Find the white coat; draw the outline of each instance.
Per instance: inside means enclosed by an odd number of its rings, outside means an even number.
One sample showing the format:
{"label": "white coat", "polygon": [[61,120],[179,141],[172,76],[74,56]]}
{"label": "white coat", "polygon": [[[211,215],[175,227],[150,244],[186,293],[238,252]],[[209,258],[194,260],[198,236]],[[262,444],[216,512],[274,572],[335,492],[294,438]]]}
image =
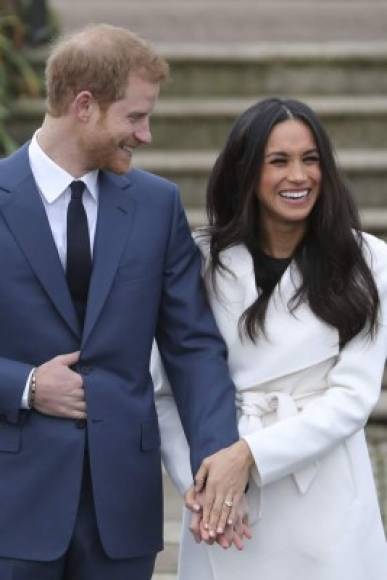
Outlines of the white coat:
{"label": "white coat", "polygon": [[[293,314],[289,313],[288,302],[300,282],[296,266],[293,262],[284,273],[270,301],[266,319],[266,337],[260,336],[255,344],[240,335],[238,325],[241,314],[257,297],[252,259],[246,248],[240,244],[223,252],[222,260],[232,272],[217,273],[217,293],[212,287],[210,277],[205,276],[210,302],[220,331],[229,349],[229,368],[236,387],[240,434],[247,440],[255,460],[248,495],[253,540],[247,541],[243,552],[195,543],[188,530],[189,514],[184,513],[178,580],[387,580],[387,549],[363,427],[379,397],[387,347],[387,244],[365,233],[365,254],[375,276],[382,304],[380,327],[373,341],[362,331],[340,351],[337,331],[316,317],[305,302]],[[152,368],[158,399],[158,406],[164,462],[171,477],[183,494],[193,480],[189,468],[187,445],[169,389],[155,351]],[[206,264],[209,244],[199,238],[198,242]]]}

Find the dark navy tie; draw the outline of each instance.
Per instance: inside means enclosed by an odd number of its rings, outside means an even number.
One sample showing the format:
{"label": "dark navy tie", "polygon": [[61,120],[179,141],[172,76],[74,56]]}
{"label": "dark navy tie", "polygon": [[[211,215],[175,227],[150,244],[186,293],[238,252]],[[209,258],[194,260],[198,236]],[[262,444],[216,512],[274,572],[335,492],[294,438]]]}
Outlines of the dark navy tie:
{"label": "dark navy tie", "polygon": [[71,190],[71,200],[68,207],[67,218],[67,257],[66,276],[71,296],[81,324],[83,326],[85,316],[91,271],[92,266],[89,233],[87,217],[82,201],[82,198],[85,185],[82,181],[73,181],[70,186]]}

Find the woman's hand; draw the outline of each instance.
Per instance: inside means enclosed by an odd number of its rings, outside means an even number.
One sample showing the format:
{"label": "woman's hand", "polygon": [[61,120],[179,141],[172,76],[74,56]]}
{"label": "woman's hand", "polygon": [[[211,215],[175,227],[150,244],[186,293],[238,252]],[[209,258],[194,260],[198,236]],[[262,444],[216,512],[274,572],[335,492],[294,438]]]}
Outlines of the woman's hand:
{"label": "woman's hand", "polygon": [[216,538],[216,535],[224,532],[227,524],[232,525],[236,517],[236,511],[245,491],[249,476],[250,470],[254,463],[254,459],[248,445],[245,440],[241,439],[229,447],[223,449],[204,459],[195,477],[195,492],[204,492],[203,513],[204,527],[208,530],[211,537]]}
{"label": "woman's hand", "polygon": [[229,548],[233,545],[239,550],[243,550],[244,545],[243,542],[244,538],[251,539],[252,535],[248,523],[248,506],[246,496],[243,496],[234,511],[235,517],[234,525],[228,525],[222,534],[218,534],[215,538],[210,535],[203,522],[202,515],[202,507],[204,500],[204,493],[196,493],[193,486],[187,492],[185,496],[185,504],[188,509],[193,512],[190,525],[190,530],[193,535],[196,542],[205,541],[209,546],[215,542],[225,549]]}

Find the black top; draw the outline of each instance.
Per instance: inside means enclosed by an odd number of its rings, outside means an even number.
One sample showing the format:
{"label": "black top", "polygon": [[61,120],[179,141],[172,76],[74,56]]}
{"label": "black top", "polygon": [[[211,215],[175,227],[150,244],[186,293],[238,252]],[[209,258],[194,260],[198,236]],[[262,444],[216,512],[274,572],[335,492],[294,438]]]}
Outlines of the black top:
{"label": "black top", "polygon": [[253,258],[256,282],[257,288],[271,292],[280,280],[283,274],[293,258],[275,258],[266,254],[258,248],[254,248]]}

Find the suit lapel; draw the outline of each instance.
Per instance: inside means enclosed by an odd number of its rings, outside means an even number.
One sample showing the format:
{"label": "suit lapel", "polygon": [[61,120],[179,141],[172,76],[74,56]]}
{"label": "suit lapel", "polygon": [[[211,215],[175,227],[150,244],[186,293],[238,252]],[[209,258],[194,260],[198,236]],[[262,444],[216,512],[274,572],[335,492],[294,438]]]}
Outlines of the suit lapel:
{"label": "suit lapel", "polygon": [[96,322],[106,300],[113,282],[125,244],[131,231],[131,225],[136,209],[136,201],[128,195],[126,190],[130,187],[131,183],[127,176],[118,176],[100,171],[99,184],[99,203],[97,224],[93,255],[93,270],[90,285],[83,337],[82,344],[83,348]]}
{"label": "suit lapel", "polygon": [[[61,316],[75,334],[80,337],[80,327],[68,288],[63,268],[52,235],[44,207],[31,172],[28,156],[28,143],[2,163],[0,182],[0,212],[39,281]],[[118,176],[100,171],[99,184],[99,204],[97,225],[93,256],[93,271],[91,279],[82,344],[86,341],[96,322],[110,290],[124,246],[129,234],[136,207],[136,201],[128,196],[126,190],[132,185],[128,176]]]}
{"label": "suit lapel", "polygon": [[8,226],[27,259],[33,271],[61,316],[75,334],[79,336],[80,332],[79,325],[68,289],[62,265],[52,235],[42,201],[36,187],[28,162],[27,149],[25,148],[19,152],[18,164],[11,158],[15,166],[15,175],[20,176],[21,172],[24,178],[14,187],[9,187],[10,193],[3,193],[0,209]]}

